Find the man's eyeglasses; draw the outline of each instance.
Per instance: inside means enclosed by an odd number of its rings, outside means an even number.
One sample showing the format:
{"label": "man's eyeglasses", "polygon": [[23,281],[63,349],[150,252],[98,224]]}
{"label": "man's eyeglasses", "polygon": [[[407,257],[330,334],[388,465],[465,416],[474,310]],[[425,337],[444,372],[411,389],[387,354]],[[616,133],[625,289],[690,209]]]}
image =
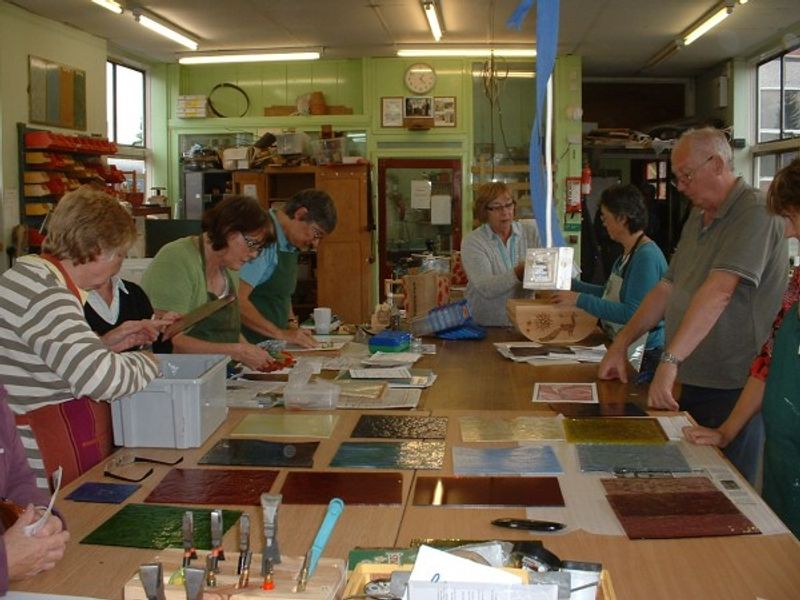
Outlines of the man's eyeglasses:
{"label": "man's eyeglasses", "polygon": [[516,206],[516,200],[511,201],[503,204],[487,205],[486,210],[494,212],[495,211],[503,211],[507,210],[512,209]]}
{"label": "man's eyeglasses", "polygon": [[313,236],[314,240],[318,241],[322,239],[326,234],[324,230],[314,223],[311,223],[310,226]]}
{"label": "man's eyeglasses", "polygon": [[252,250],[260,250],[263,246],[263,241],[259,239],[253,238],[250,237],[241,232],[240,232],[248,248]]}
{"label": "man's eyeglasses", "polygon": [[137,483],[142,481],[153,473],[153,468],[149,468],[145,474],[137,478],[124,476],[113,472],[113,471],[124,467],[134,463],[145,463],[172,466],[179,464],[183,461],[183,456],[174,461],[167,461],[154,459],[127,454],[123,454],[114,458],[106,463],[104,467],[103,475],[110,478],[122,481]]}
{"label": "man's eyeglasses", "polygon": [[695,175],[700,169],[711,161],[715,157],[711,155],[693,169],[691,169],[683,174],[672,174],[671,181],[672,185],[676,187],[680,184],[687,186],[693,181]]}

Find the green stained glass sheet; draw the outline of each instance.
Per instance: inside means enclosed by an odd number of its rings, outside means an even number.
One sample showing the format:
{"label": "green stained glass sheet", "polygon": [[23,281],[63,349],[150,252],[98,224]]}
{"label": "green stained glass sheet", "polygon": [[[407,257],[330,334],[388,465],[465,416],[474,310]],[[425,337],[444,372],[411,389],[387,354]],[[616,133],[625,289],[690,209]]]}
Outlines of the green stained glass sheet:
{"label": "green stained glass sheet", "polygon": [[[82,544],[90,544],[139,548],[163,549],[169,547],[182,548],[182,519],[185,512],[190,509],[194,514],[194,546],[199,549],[211,549],[210,520],[210,510],[178,507],[140,504],[128,504],[82,540]],[[242,511],[223,510],[223,527],[225,532],[238,521]]]}
{"label": "green stained glass sheet", "polygon": [[468,442],[512,441],[527,442],[564,439],[564,433],[559,419],[554,417],[535,417],[528,416],[509,419],[490,419],[479,417],[461,417],[460,421],[462,441]]}
{"label": "green stained glass sheet", "polygon": [[563,423],[567,441],[571,443],[592,444],[663,444],[667,442],[667,437],[657,419],[653,418],[566,418]]}

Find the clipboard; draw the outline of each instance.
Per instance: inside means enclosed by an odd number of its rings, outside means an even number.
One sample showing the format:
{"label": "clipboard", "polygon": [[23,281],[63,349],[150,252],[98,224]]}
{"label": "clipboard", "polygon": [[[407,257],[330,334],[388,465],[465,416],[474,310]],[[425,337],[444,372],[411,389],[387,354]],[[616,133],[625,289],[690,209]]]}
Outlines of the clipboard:
{"label": "clipboard", "polygon": [[170,339],[176,335],[183,332],[211,315],[234,301],[237,297],[231,294],[215,300],[202,305],[188,313],[165,329],[162,339],[166,340]]}

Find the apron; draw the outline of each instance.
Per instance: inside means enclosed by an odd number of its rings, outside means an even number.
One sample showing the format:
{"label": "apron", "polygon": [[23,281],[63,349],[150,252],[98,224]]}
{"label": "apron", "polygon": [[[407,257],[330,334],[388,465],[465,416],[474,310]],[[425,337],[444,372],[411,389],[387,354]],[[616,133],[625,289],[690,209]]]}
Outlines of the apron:
{"label": "apron", "polygon": [[[241,322],[238,302],[232,302],[201,321],[192,327],[188,333],[191,337],[211,342],[226,343],[235,343],[239,341]],[[203,271],[205,275],[205,267],[204,244],[202,238],[198,237],[197,241],[202,263]],[[229,272],[225,268],[225,276],[227,280],[229,293],[235,293],[235,285]],[[207,301],[216,300],[217,296],[207,291]]]}
{"label": "apron", "polygon": [[[269,279],[254,287],[249,298],[261,315],[279,328],[284,329],[288,326],[288,321],[291,305],[291,299],[296,287],[299,253],[295,251],[289,252],[277,250],[278,261],[274,271]],[[258,343],[267,338],[263,335],[243,326],[242,330],[247,340],[253,343]]]}
{"label": "apron", "polygon": [[763,498],[796,536],[800,535],[800,351],[800,320],[797,302],[787,313],[775,337],[772,360],[764,392],[762,411],[766,435],[764,462]]}
{"label": "apron", "polygon": [[[637,239],[622,268],[622,274],[612,272],[606,284],[602,298],[617,303],[621,302],[620,294],[625,275],[635,252],[645,234],[641,234]],[[632,344],[627,348],[628,359],[636,371],[640,370],[646,342],[649,332],[646,332]],[[601,319],[601,325],[605,333],[613,340],[625,324],[617,323]]]}

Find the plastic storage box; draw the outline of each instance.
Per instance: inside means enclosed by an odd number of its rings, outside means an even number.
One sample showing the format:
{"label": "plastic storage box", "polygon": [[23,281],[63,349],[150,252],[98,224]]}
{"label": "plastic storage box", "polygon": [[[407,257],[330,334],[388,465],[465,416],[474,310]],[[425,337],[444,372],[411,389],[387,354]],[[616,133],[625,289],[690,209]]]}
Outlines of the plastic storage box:
{"label": "plastic storage box", "polygon": [[465,325],[471,321],[471,312],[466,299],[431,309],[426,315],[412,319],[410,323],[411,330],[416,336],[430,335]]}
{"label": "plastic storage box", "polygon": [[346,155],[346,138],[342,137],[337,138],[321,139],[315,140],[312,144],[313,154],[315,161],[318,165],[335,164],[343,163],[343,160]]}
{"label": "plastic storage box", "polygon": [[371,352],[383,351],[384,352],[401,352],[409,349],[411,338],[411,334],[407,332],[389,330],[385,330],[378,333],[370,339],[368,345]]}
{"label": "plastic storage box", "polygon": [[226,369],[229,358],[224,355],[198,355],[164,354],[159,356],[162,374],[141,391],[111,403],[114,443],[121,446],[136,447],[192,448],[201,446],[227,417],[226,394]]}

